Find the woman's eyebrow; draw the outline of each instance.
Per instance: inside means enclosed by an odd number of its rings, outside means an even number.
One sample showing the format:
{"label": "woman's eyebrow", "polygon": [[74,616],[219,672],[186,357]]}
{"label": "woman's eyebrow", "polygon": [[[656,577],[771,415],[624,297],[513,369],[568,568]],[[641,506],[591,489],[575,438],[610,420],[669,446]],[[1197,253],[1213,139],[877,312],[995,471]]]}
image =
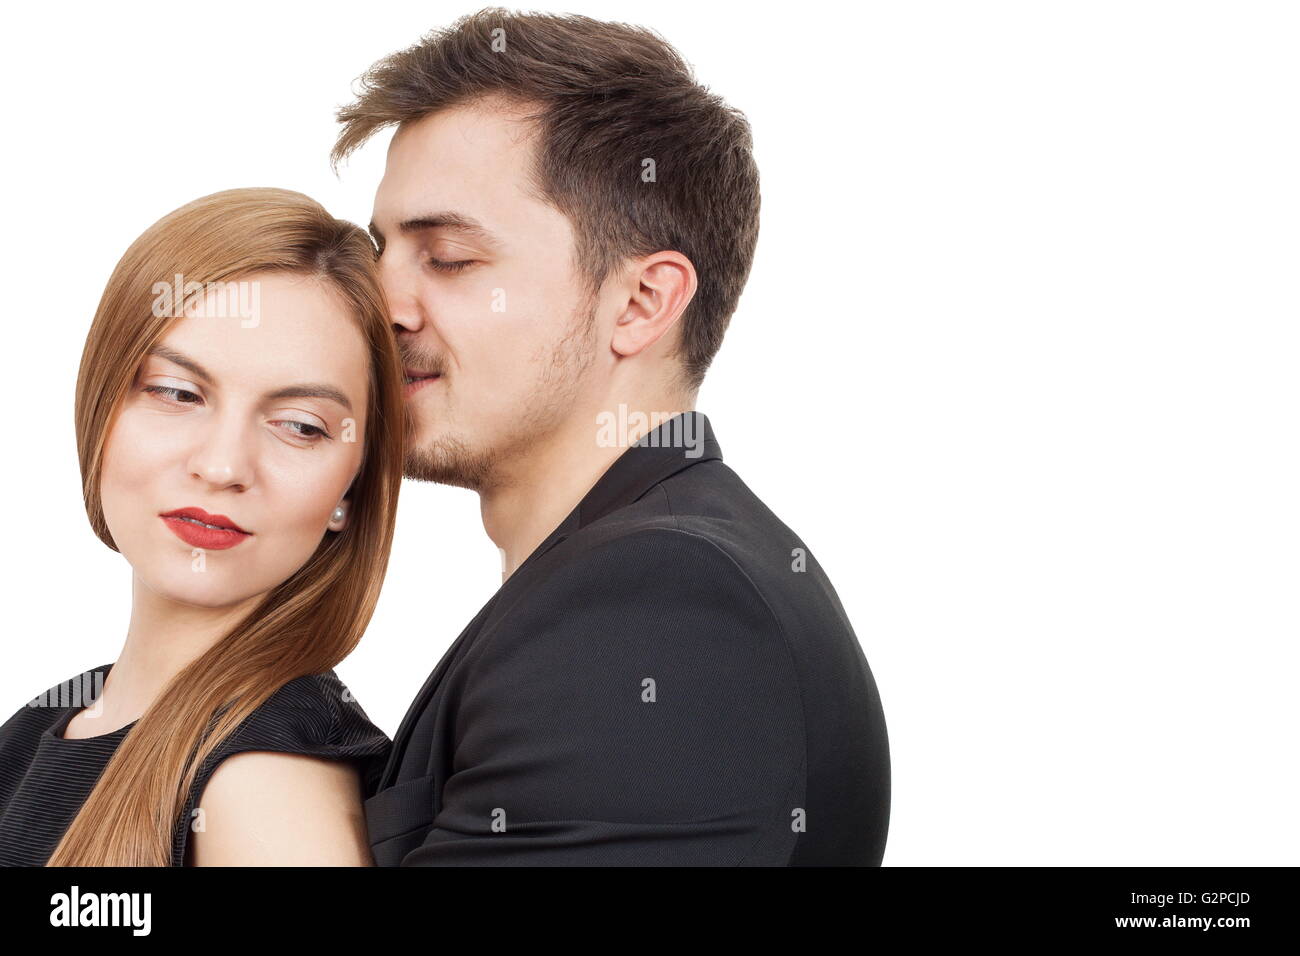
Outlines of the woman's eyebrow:
{"label": "woman's eyebrow", "polygon": [[147,354],[157,356],[185,368],[206,381],[215,383],[215,377],[206,371],[200,364],[174,349],[164,345],[157,344],[150,347]]}
{"label": "woman's eyebrow", "polygon": [[265,395],[269,399],[312,397],[324,398],[336,402],[350,412],[352,411],[351,403],[342,391],[330,385],[321,383],[306,383],[278,389]]}
{"label": "woman's eyebrow", "polygon": [[[277,389],[263,396],[268,399],[296,398],[309,397],[322,398],[336,402],[350,412],[354,409],[343,391],[331,385],[322,383],[305,383]],[[197,362],[176,350],[164,345],[154,345],[149,349],[148,354],[157,356],[182,367],[210,383],[215,385],[216,379]]]}

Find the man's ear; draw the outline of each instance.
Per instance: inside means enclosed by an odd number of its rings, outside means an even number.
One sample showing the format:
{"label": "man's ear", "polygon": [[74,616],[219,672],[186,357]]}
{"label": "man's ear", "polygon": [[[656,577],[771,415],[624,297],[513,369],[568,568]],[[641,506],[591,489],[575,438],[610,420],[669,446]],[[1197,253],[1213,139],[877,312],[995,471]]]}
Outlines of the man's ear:
{"label": "man's ear", "polygon": [[615,324],[611,344],[615,352],[624,357],[636,355],[651,346],[675,325],[696,291],[697,278],[692,262],[681,253],[665,250],[634,260],[629,277],[630,292],[626,308]]}

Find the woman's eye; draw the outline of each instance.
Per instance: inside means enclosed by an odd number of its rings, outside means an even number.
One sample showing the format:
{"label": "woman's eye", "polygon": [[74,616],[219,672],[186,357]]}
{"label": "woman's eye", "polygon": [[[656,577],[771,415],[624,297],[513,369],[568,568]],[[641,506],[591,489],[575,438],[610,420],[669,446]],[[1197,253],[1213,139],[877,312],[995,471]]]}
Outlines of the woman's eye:
{"label": "woman's eye", "polygon": [[[152,385],[143,387],[142,391],[166,397],[169,401],[179,404],[197,404],[202,401],[198,395],[190,391],[170,386]],[[322,438],[329,438],[328,432],[318,426],[303,422],[290,420],[275,423],[288,426],[291,433],[297,437],[312,440]],[[189,399],[181,398],[189,395]]]}
{"label": "woman's eye", "polygon": [[[194,393],[186,390],[168,386],[152,385],[143,387],[144,392],[165,396],[169,397],[171,401],[181,404],[196,404],[201,399]],[[179,396],[188,396],[195,401],[181,399]]]}
{"label": "woman's eye", "polygon": [[[285,421],[280,424],[288,425],[293,433],[299,437],[313,439],[324,437],[328,438],[328,434],[324,429],[307,423],[296,421]],[[296,429],[303,429],[301,432]]]}
{"label": "woman's eye", "polygon": [[451,273],[459,272],[474,262],[474,260],[448,261],[432,258],[427,261],[431,267],[440,272]]}

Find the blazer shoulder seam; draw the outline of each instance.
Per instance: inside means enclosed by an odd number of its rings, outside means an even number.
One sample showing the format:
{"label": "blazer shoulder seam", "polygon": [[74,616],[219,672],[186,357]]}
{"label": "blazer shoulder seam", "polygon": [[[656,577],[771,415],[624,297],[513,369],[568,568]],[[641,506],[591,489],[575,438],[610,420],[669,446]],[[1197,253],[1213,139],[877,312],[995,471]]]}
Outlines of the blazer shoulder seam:
{"label": "blazer shoulder seam", "polygon": [[[680,520],[673,514],[674,526],[653,526],[636,528],[610,539],[610,543],[636,537],[640,535],[661,534],[682,536],[702,542],[709,548],[723,555],[744,581],[748,588],[761,602],[769,617],[775,624],[786,659],[786,670],[789,675],[799,703],[800,738],[803,745],[802,759],[792,772],[783,793],[788,793],[795,787],[801,774],[806,775],[807,761],[807,719],[804,693],[785,626],[763,592],[739,561],[724,547],[707,535],[680,527]],[[738,861],[739,866],[767,834],[765,829]]]}

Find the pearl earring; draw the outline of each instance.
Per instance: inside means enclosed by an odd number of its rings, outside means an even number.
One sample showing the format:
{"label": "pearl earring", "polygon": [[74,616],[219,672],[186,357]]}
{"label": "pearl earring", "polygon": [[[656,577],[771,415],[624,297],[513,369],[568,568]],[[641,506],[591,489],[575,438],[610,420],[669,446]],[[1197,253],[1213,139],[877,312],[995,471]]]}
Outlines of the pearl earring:
{"label": "pearl earring", "polygon": [[331,520],[335,523],[341,522],[345,515],[345,509],[341,506],[337,506],[333,511]]}

